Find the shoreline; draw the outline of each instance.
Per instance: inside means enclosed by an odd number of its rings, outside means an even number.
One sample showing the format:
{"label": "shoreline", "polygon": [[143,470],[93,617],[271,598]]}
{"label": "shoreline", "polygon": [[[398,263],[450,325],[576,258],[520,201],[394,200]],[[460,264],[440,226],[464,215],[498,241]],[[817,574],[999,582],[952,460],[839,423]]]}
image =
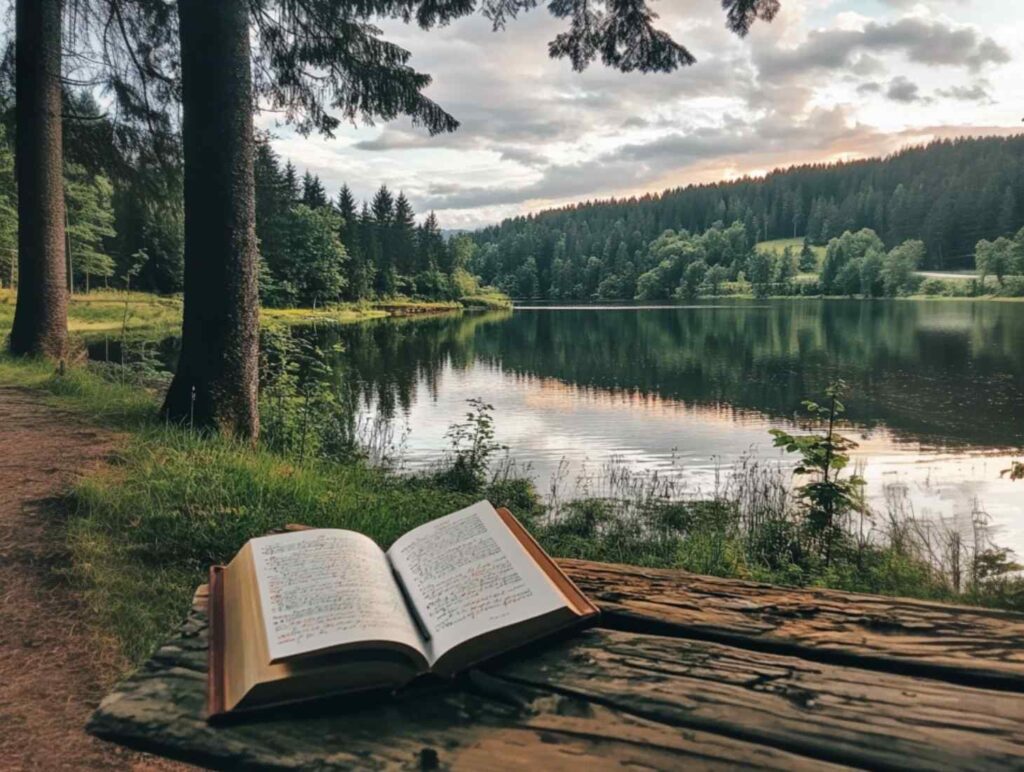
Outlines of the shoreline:
{"label": "shoreline", "polygon": [[[163,296],[140,292],[125,292],[117,290],[99,290],[88,294],[73,295],[69,298],[68,330],[71,335],[84,339],[124,332],[134,337],[143,334],[151,334],[156,337],[176,335],[181,326],[182,300],[177,296]],[[511,301],[503,295],[491,293],[465,297],[455,301],[418,300],[400,297],[369,301],[339,303],[319,308],[260,308],[261,325],[278,323],[297,325],[319,322],[347,324],[377,319],[448,314],[466,311],[507,309],[512,307]],[[13,319],[16,293],[9,289],[0,289],[0,331],[9,329]]]}

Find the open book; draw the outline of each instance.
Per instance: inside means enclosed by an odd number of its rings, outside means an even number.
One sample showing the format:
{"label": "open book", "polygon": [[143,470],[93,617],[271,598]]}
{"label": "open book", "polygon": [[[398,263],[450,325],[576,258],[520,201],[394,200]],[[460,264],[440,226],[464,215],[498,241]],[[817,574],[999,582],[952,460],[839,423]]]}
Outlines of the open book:
{"label": "open book", "polygon": [[408,531],[386,552],[366,536],[350,531],[330,529],[302,530],[250,540],[227,566],[211,568],[210,597],[211,628],[208,712],[211,717],[229,712],[353,691],[396,688],[427,672],[446,676],[515,647],[596,617],[598,609],[585,597],[507,510],[497,510],[485,501]]}

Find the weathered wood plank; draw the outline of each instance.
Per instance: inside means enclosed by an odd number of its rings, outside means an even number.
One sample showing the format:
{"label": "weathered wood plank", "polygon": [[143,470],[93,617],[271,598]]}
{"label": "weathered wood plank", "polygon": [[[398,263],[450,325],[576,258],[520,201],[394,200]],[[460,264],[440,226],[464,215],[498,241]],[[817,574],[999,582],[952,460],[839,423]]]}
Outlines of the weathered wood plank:
{"label": "weathered wood plank", "polygon": [[201,717],[205,688],[205,617],[198,607],[179,636],[105,700],[89,725],[93,733],[129,745],[217,767],[326,768],[416,766],[466,768],[524,767],[561,768],[585,763],[598,769],[626,764],[663,768],[689,764],[701,767],[820,768],[830,765],[930,769],[1001,769],[1024,765],[1024,696],[814,662],[708,642],[599,629],[522,653],[460,679],[455,685],[426,684],[398,697],[353,707],[343,701],[265,720],[213,729]]}
{"label": "weathered wood plank", "polygon": [[931,770],[947,768],[993,769],[1024,768],[1024,695],[961,686],[940,681],[867,671],[743,649],[708,642],[605,630],[592,630],[563,647],[550,649],[535,657],[510,662],[495,671],[493,676],[535,688],[551,689],[589,704],[598,704],[665,724],[704,730],[819,759],[856,766]]}
{"label": "weathered wood plank", "polygon": [[985,687],[1024,691],[1024,614],[820,589],[796,589],[695,575],[687,572],[559,559],[560,565],[604,611],[603,627],[698,638],[833,663],[936,678]]}
{"label": "weathered wood plank", "polygon": [[783,750],[698,729],[685,729],[541,687],[513,683],[481,673],[471,674],[455,685],[429,685],[398,697],[368,703],[366,698],[328,703],[222,727],[209,727],[201,716],[205,694],[205,617],[198,611],[191,615],[181,635],[160,649],[156,656],[105,699],[90,721],[89,732],[112,741],[214,768],[305,769],[399,768],[420,769],[576,769],[582,763],[595,770],[632,766],[663,769],[685,764],[694,768],[827,769],[832,766]]}

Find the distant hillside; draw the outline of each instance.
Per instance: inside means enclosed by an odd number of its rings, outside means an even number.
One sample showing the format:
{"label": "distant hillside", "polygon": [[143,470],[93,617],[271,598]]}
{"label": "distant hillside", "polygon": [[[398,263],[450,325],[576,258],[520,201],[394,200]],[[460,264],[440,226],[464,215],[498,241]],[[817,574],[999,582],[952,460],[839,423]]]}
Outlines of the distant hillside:
{"label": "distant hillside", "polygon": [[940,269],[970,267],[975,244],[981,239],[1011,234],[1024,225],[1024,135],[1015,136],[944,140],[905,150],[885,158],[834,164],[805,165],[772,172],[765,177],[675,189],[636,198],[590,202],[511,219],[472,234],[479,247],[472,268],[486,281],[518,295],[550,296],[556,259],[559,271],[571,270],[589,285],[612,273],[637,272],[650,243],[667,229],[703,233],[715,223],[743,222],[749,243],[806,236],[814,244],[822,244],[850,229],[873,228],[890,248],[908,239],[922,239],[928,248],[925,268]]}

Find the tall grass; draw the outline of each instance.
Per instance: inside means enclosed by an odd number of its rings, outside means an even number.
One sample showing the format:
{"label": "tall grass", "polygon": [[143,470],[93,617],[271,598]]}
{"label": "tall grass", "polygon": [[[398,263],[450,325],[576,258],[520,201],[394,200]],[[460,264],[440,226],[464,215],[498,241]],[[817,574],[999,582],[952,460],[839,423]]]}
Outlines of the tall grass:
{"label": "tall grass", "polygon": [[556,484],[544,514],[534,525],[539,539],[555,554],[656,567],[675,567],[705,574],[803,586],[821,586],[854,591],[958,601],[1024,610],[1024,581],[1010,553],[994,544],[987,517],[980,507],[961,521],[938,521],[917,516],[903,486],[887,486],[884,506],[874,512],[863,503],[838,521],[840,535],[828,561],[822,556],[818,536],[808,527],[806,515],[792,489],[790,469],[748,458],[727,473],[721,471],[712,490],[688,489],[682,476],[662,473],[636,474],[619,461],[608,461],[597,474],[576,485],[583,497],[564,500]]}

